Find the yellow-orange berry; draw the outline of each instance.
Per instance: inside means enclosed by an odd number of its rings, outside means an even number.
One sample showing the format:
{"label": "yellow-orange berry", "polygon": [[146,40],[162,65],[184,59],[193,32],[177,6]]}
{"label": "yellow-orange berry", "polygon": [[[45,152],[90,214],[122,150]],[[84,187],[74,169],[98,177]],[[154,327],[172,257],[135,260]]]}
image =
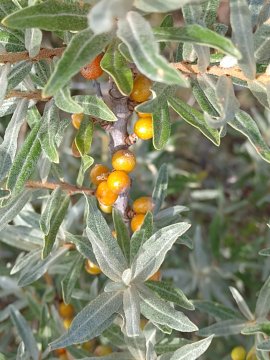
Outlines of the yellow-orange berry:
{"label": "yellow-orange berry", "polygon": [[61,348],[54,350],[54,354],[58,357],[65,355],[67,351],[66,350],[65,348]]}
{"label": "yellow-orange berry", "polygon": [[59,305],[59,314],[64,318],[72,318],[74,314],[74,308],[72,304],[66,304],[63,302],[62,301]]}
{"label": "yellow-orange berry", "polygon": [[87,261],[86,259],[85,266],[85,270],[91,275],[98,275],[102,272],[98,265],[95,264],[88,259]]}
{"label": "yellow-orange berry", "polygon": [[113,350],[112,349],[110,346],[104,345],[100,345],[98,346],[97,346],[94,352],[95,355],[98,356],[105,356],[111,354]]}
{"label": "yellow-orange berry", "polygon": [[73,318],[65,318],[63,322],[64,327],[65,329],[69,329],[70,326],[73,320]]}
{"label": "yellow-orange berry", "polygon": [[79,157],[81,156],[79,151],[75,142],[75,139],[72,143],[71,147],[72,153],[74,157]]}
{"label": "yellow-orange berry", "polygon": [[130,151],[126,149],[120,149],[113,154],[112,159],[112,165],[115,170],[120,170],[124,171],[128,173],[132,171],[135,168],[136,164],[136,158],[134,154]]}
{"label": "yellow-orange berry", "polygon": [[135,214],[131,221],[131,228],[133,232],[134,232],[140,229],[140,228],[143,223],[145,216],[144,214]]}
{"label": "yellow-orange berry", "polygon": [[82,348],[85,350],[92,352],[93,351],[96,344],[96,340],[95,339],[91,339],[93,340],[90,340],[82,344]]}
{"label": "yellow-orange berry", "polygon": [[83,77],[88,80],[92,80],[96,79],[102,75],[103,73],[103,71],[100,65],[101,59],[102,61],[103,54],[99,54],[92,62],[82,68],[80,72]]}
{"label": "yellow-orange berry", "polygon": [[74,113],[76,114],[72,114],[71,117],[72,121],[72,125],[73,125],[75,129],[79,129],[80,127],[80,125],[83,119],[84,115],[83,113]]}
{"label": "yellow-orange berry", "polygon": [[161,279],[161,271],[159,270],[151,276],[148,280],[155,281],[160,281]]}
{"label": "yellow-orange berry", "polygon": [[113,213],[112,212],[112,206],[108,206],[104,205],[101,203],[99,203],[99,208],[100,206],[101,211],[107,214]]}
{"label": "yellow-orange berry", "polygon": [[236,346],[238,347],[234,347],[231,353],[231,356],[232,360],[245,360],[246,355],[246,351],[244,347],[240,346]]}
{"label": "yellow-orange berry", "polygon": [[107,180],[107,183],[110,190],[114,193],[118,195],[124,192],[130,187],[131,181],[128,175],[125,171],[118,170],[114,170],[109,176]]}
{"label": "yellow-orange berry", "polygon": [[90,179],[93,184],[97,186],[98,185],[103,181],[107,180],[108,176],[110,172],[109,168],[101,164],[97,164],[91,169],[90,174]]}
{"label": "yellow-orange berry", "polygon": [[150,113],[145,113],[137,112],[138,118],[145,118],[152,117],[152,114]]}
{"label": "yellow-orange berry", "polygon": [[137,136],[139,138],[143,140],[148,140],[152,138],[153,136],[153,121],[152,117],[146,117],[144,118],[139,118],[136,122],[134,126],[134,132]]}
{"label": "yellow-orange berry", "polygon": [[115,230],[112,231],[112,235],[115,239],[117,236],[117,234]]}
{"label": "yellow-orange berry", "polygon": [[132,208],[135,213],[140,214],[145,214],[153,209],[153,204],[152,199],[151,197],[147,197],[145,196],[146,197],[141,197],[137,199],[133,202],[133,204]]}
{"label": "yellow-orange berry", "polygon": [[151,81],[143,75],[142,74],[138,74],[140,75],[137,75],[134,81],[133,87],[132,91],[130,95],[130,99],[132,100],[140,103],[145,101],[149,98],[151,94],[151,89],[150,91],[151,85]]}
{"label": "yellow-orange berry", "polygon": [[109,187],[108,186],[107,181],[102,181],[98,186],[95,194],[97,198],[98,202],[106,206],[110,206],[114,204],[118,197],[118,195],[111,191]]}

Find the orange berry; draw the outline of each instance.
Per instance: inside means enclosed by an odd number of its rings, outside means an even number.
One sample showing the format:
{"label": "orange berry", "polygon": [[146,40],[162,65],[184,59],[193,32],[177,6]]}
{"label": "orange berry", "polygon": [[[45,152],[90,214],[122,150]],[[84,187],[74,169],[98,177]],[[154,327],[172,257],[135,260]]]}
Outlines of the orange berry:
{"label": "orange berry", "polygon": [[99,208],[100,206],[101,211],[107,214],[113,213],[112,212],[112,206],[108,206],[104,205],[101,203],[99,203]]}
{"label": "orange berry", "polygon": [[58,357],[59,357],[66,354],[66,352],[67,352],[65,348],[60,348],[55,350],[54,351],[55,355]]}
{"label": "orange berry", "polygon": [[143,223],[145,216],[144,214],[135,214],[131,221],[131,228],[133,232],[134,232],[140,229],[140,228]]}
{"label": "orange berry", "polygon": [[74,157],[81,157],[80,153],[75,142],[75,139],[72,143],[71,150],[72,148],[72,153]]}
{"label": "orange berry", "polygon": [[128,173],[130,172],[135,168],[136,164],[136,158],[134,154],[130,151],[126,149],[122,149],[115,152],[112,157],[112,165],[115,170],[120,170],[124,171]]}
{"label": "orange berry", "polygon": [[106,180],[107,180],[108,176],[110,172],[109,168],[101,164],[97,164],[91,169],[90,174],[90,179],[93,184],[97,186],[98,185],[102,182]]}
{"label": "orange berry", "polygon": [[113,350],[112,349],[110,346],[102,345],[98,345],[100,346],[97,346],[94,352],[94,355],[99,356],[105,356],[111,354]]}
{"label": "orange berry", "polygon": [[103,73],[103,71],[100,65],[101,59],[102,61],[103,54],[99,54],[92,62],[82,68],[80,72],[83,77],[88,80],[92,80],[96,79],[102,75]]}
{"label": "orange berry", "polygon": [[74,314],[74,308],[72,304],[66,304],[63,302],[62,301],[59,305],[59,314],[64,318],[72,318]]}
{"label": "orange berry", "polygon": [[152,114],[150,113],[145,113],[137,112],[138,118],[145,118],[152,117]]}
{"label": "orange berry", "polygon": [[133,204],[132,208],[135,213],[140,214],[145,214],[153,209],[153,204],[152,199],[151,197],[147,197],[145,196],[146,197],[141,197],[137,199],[133,202]]}
{"label": "orange berry", "polygon": [[76,114],[72,114],[71,117],[72,121],[72,125],[73,125],[75,129],[79,129],[80,127],[80,125],[83,119],[84,115],[83,113],[74,113]]}
{"label": "orange berry", "polygon": [[155,281],[160,281],[161,279],[161,271],[159,270],[151,276],[148,280]]}
{"label": "orange berry", "polygon": [[115,239],[117,236],[117,234],[115,230],[112,231],[112,235]]}
{"label": "orange berry", "polygon": [[96,344],[96,340],[95,339],[91,339],[93,340],[90,340],[82,344],[82,348],[85,350],[92,352],[93,352],[95,344]]}
{"label": "orange berry", "polygon": [[118,195],[124,192],[130,187],[131,181],[128,175],[125,171],[118,170],[114,170],[109,176],[107,180],[107,183],[110,190],[114,193]]}
{"label": "orange berry", "polygon": [[143,140],[147,140],[152,138],[153,136],[153,121],[152,117],[146,117],[144,118],[139,118],[136,122],[134,126],[134,132],[137,136],[139,138]]}
{"label": "orange berry", "polygon": [[107,181],[102,181],[98,186],[95,194],[97,198],[98,202],[106,206],[112,206],[117,199],[118,197],[118,195],[111,191],[109,187],[108,186]]}
{"label": "orange berry", "polygon": [[64,327],[65,329],[69,329],[70,326],[73,320],[73,318],[65,318],[63,322]]}
{"label": "orange berry", "polygon": [[98,275],[102,272],[98,265],[95,264],[88,259],[87,259],[85,263],[85,270],[91,275]]}
{"label": "orange berry", "polygon": [[130,99],[132,100],[140,103],[145,101],[149,98],[151,94],[151,89],[150,91],[151,85],[151,81],[143,75],[142,74],[138,74],[134,80],[133,89],[130,95]]}

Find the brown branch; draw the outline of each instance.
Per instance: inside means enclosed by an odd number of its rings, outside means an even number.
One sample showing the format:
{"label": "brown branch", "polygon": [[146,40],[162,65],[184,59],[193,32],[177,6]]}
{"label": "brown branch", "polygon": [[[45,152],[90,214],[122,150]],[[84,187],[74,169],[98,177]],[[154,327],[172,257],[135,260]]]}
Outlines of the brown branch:
{"label": "brown branch", "polygon": [[66,191],[69,195],[74,195],[80,193],[84,193],[87,195],[92,195],[94,194],[94,190],[85,187],[79,188],[73,185],[67,183],[61,182],[63,183],[54,183],[46,182],[44,183],[36,181],[30,181],[26,182],[26,188],[37,189],[43,189],[54,190],[58,187],[60,186],[62,190]]}
{"label": "brown branch", "polygon": [[[240,68],[236,66],[229,68],[221,68],[220,66],[214,65],[213,66],[209,66],[206,72],[204,73],[212,75],[219,76],[225,75],[237,78],[241,80],[246,81],[250,80],[244,74]],[[199,70],[197,65],[192,64],[185,62],[181,62],[177,63],[171,63],[172,66],[177,69],[186,74],[202,74]],[[256,80],[261,81],[259,82],[265,83],[270,82],[270,75],[269,75],[265,73],[258,73],[256,76]]]}
{"label": "brown branch", "polygon": [[47,101],[51,99],[51,97],[42,97],[42,92],[39,90],[34,91],[30,92],[23,91],[11,90],[5,97],[6,99],[15,97],[19,98],[23,98],[32,99],[40,101]]}
{"label": "brown branch", "polygon": [[55,56],[61,56],[64,51],[67,47],[60,47],[62,48],[45,49],[41,49],[37,56],[36,56],[32,58],[29,57],[29,53],[27,51],[21,52],[10,52],[2,54],[0,54],[0,63],[14,63],[25,60],[33,61],[33,62],[42,60],[43,59],[50,59],[54,57]]}

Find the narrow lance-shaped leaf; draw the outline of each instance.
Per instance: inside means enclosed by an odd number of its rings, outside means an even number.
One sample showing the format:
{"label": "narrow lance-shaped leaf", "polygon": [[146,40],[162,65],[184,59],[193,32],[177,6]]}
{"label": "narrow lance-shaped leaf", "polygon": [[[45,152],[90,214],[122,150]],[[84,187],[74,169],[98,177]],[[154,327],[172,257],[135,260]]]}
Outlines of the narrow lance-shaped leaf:
{"label": "narrow lance-shaped leaf", "polygon": [[231,55],[237,58],[241,57],[239,50],[235,47],[231,40],[218,34],[217,33],[198,24],[191,24],[183,27],[157,27],[153,28],[153,33],[155,37],[156,41],[162,41],[181,42],[195,44],[214,48],[219,50],[226,54]]}
{"label": "narrow lance-shaped leaf", "polygon": [[69,270],[61,282],[63,298],[66,304],[70,303],[71,297],[73,291],[77,281],[80,275],[83,265],[84,264],[82,255],[78,254],[77,254],[74,260],[71,265],[70,269]]}
{"label": "narrow lance-shaped leaf", "polygon": [[113,79],[117,85],[120,92],[124,95],[128,95],[131,93],[133,85],[133,79],[132,72],[126,60],[123,56],[118,49],[118,42],[114,41],[108,48],[105,54],[102,59],[101,64],[102,69],[108,73]]}
{"label": "narrow lance-shaped leaf", "polygon": [[255,312],[256,318],[263,318],[267,317],[270,307],[270,277],[268,277],[261,289],[257,300]]}
{"label": "narrow lance-shaped leaf", "polygon": [[[178,9],[184,6],[185,4],[190,2],[190,0],[171,0],[166,2],[162,0],[135,0],[134,5],[134,6],[143,11],[148,12],[166,12]],[[203,0],[193,0],[193,4],[195,2],[200,2]]]}
{"label": "narrow lance-shaped leaf", "polygon": [[66,112],[71,113],[81,113],[83,112],[83,108],[71,97],[70,90],[68,86],[66,86],[58,91],[55,95],[54,100],[55,98],[55,103],[58,108]]}
{"label": "narrow lance-shaped leaf", "polygon": [[11,306],[9,306],[11,319],[19,334],[25,346],[25,347],[32,358],[34,360],[38,360],[39,358],[39,351],[34,337],[32,331],[30,327],[23,316],[20,313],[17,309],[10,305]]}
{"label": "narrow lance-shaped leaf", "polygon": [[212,336],[210,336],[205,339],[189,344],[182,346],[181,348],[174,352],[174,353],[170,359],[171,360],[195,360],[199,358],[206,351],[210,345],[213,338],[213,334]]}
{"label": "narrow lance-shaped leaf", "polygon": [[126,289],[123,293],[123,309],[125,316],[126,325],[125,327],[127,335],[127,336],[132,337],[139,336],[140,332],[141,332],[140,325],[140,300],[138,292],[136,288],[137,287],[131,286]]}
{"label": "narrow lance-shaped leaf", "polygon": [[198,330],[197,326],[192,323],[182,312],[176,310],[171,306],[167,303],[158,297],[151,291],[141,284],[139,287],[138,287],[141,299],[141,310],[144,316],[153,322],[158,324],[165,325],[173,329],[184,332],[192,332]]}
{"label": "narrow lance-shaped leaf", "polygon": [[69,346],[70,345],[84,342],[100,335],[113,321],[115,317],[115,313],[118,312],[122,304],[122,293],[103,293],[91,302],[74,318],[68,331],[68,332],[50,344],[50,349],[52,350]]}
{"label": "narrow lance-shaped leaf", "polygon": [[8,76],[8,90],[10,90],[14,88],[23,81],[26,76],[30,73],[32,67],[32,63],[29,61],[22,61],[17,63],[16,63],[11,70]]}
{"label": "narrow lance-shaped leaf", "polygon": [[238,62],[244,73],[249,79],[254,79],[256,72],[256,66],[254,54],[254,47],[252,27],[251,19],[251,15],[246,0],[230,0],[230,20],[231,22],[233,39],[237,47],[240,51],[243,57]]}
{"label": "narrow lance-shaped leaf", "polygon": [[181,76],[180,72],[172,68],[166,60],[159,53],[159,47],[154,38],[150,24],[138,13],[133,11],[129,11],[125,19],[119,19],[117,36],[126,44],[135,63],[139,70],[148,77],[153,80],[169,84],[175,84],[187,87],[188,84],[185,78]]}
{"label": "narrow lance-shaped leaf", "polygon": [[91,143],[92,145],[94,127],[93,122],[86,117],[85,116],[80,125],[80,127],[75,138],[75,143],[78,150],[81,156],[88,154],[91,148]]}
{"label": "narrow lance-shaped leaf", "polygon": [[167,165],[163,163],[159,170],[157,179],[152,193],[152,197],[154,205],[154,214],[157,214],[159,211],[167,194],[168,180],[168,172]]}
{"label": "narrow lance-shaped leaf", "polygon": [[122,216],[119,210],[113,208],[113,218],[114,226],[116,233],[117,241],[128,263],[129,263],[130,257],[130,239],[128,229],[126,225],[123,220]]}
{"label": "narrow lance-shaped leaf", "polygon": [[117,121],[117,117],[115,115],[105,103],[103,100],[96,96],[86,95],[78,95],[78,96],[71,97],[82,107],[83,111],[82,111],[84,114],[92,116],[107,121]]}
{"label": "narrow lance-shaped leaf", "polygon": [[230,290],[241,312],[248,320],[252,321],[254,320],[254,316],[251,312],[247,304],[242,296],[235,287],[230,287]]}
{"label": "narrow lance-shaped leaf", "polygon": [[66,240],[71,242],[76,245],[76,248],[80,254],[84,256],[84,258],[88,259],[95,263],[96,261],[92,248],[91,244],[86,237],[77,235],[74,235],[68,232],[65,232],[65,234]]}
{"label": "narrow lance-shaped leaf", "polygon": [[202,312],[206,313],[211,316],[217,319],[224,320],[226,320],[238,318],[242,318],[242,316],[238,314],[240,313],[229,308],[225,306],[215,302],[204,300],[193,300],[193,305],[194,303],[195,308]]}
{"label": "narrow lance-shaped leaf", "polygon": [[203,114],[202,114],[197,110],[193,108],[180,99],[175,97],[169,99],[169,105],[187,122],[198,129],[199,130],[210,140],[216,145],[219,146],[220,144],[220,137],[219,132],[208,125],[204,118]]}
{"label": "narrow lance-shaped leaf", "polygon": [[132,261],[138,252],[138,251],[144,242],[146,241],[152,236],[153,232],[153,216],[151,212],[147,212],[147,213],[144,218],[144,220],[139,230],[135,231],[132,236],[130,242],[130,259],[132,263]]}
{"label": "narrow lance-shaped leaf", "polygon": [[270,21],[269,19],[263,23],[260,27],[258,27],[254,35],[254,40],[255,52],[254,54],[257,61],[268,61],[270,57],[269,51],[268,51],[270,44]]}
{"label": "narrow lance-shaped leaf", "polygon": [[213,334],[216,336],[220,336],[224,337],[224,336],[240,334],[242,329],[244,328],[246,324],[245,320],[237,319],[231,319],[227,320],[224,320],[204,328],[200,329],[198,333],[201,336],[208,336]]}
{"label": "narrow lance-shaped leaf", "polygon": [[[179,236],[185,233],[189,228],[191,224],[185,223],[180,223],[176,224],[170,225],[158,231],[147,240],[140,249],[135,259],[132,264],[131,268],[132,272],[132,277],[135,282],[142,282],[146,280],[154,274],[160,267],[163,262],[165,257],[167,253],[171,248]],[[153,252],[156,255],[153,258]]]}
{"label": "narrow lance-shaped leaf", "polygon": [[1,105],[3,101],[6,94],[6,93],[8,86],[8,75],[10,71],[10,64],[4,64],[6,65],[2,65],[0,69],[0,81],[1,85],[0,92],[0,105]]}
{"label": "narrow lance-shaped leaf", "polygon": [[28,102],[25,98],[19,102],[13,115],[6,129],[4,139],[0,146],[0,156],[1,160],[0,165],[0,182],[4,179],[11,167],[16,153],[17,147],[17,140],[20,129],[25,119],[26,114],[27,110]]}
{"label": "narrow lance-shaped leaf", "polygon": [[53,95],[63,87],[64,87],[71,78],[74,75],[84,66],[89,63],[98,55],[99,55],[110,41],[112,36],[107,34],[94,35],[90,29],[86,29],[76,34],[69,43],[67,48],[58,62],[53,73],[50,78],[44,90],[43,89],[43,93],[44,97]]}
{"label": "narrow lance-shaped leaf", "polygon": [[158,108],[152,113],[153,119],[153,144],[155,148],[155,149],[160,150],[165,146],[170,136],[171,131],[171,127],[169,109],[167,104],[164,104],[162,107]]}
{"label": "narrow lance-shaped leaf", "polygon": [[2,21],[7,27],[21,29],[38,28],[51,31],[58,30],[78,31],[87,28],[87,15],[89,7],[69,2],[67,3],[57,0],[48,0],[48,1],[21,9],[9,15]]}
{"label": "narrow lance-shaped leaf", "polygon": [[42,39],[42,32],[40,29],[36,28],[27,28],[25,31],[25,48],[27,49],[30,58],[34,57],[39,53]]}

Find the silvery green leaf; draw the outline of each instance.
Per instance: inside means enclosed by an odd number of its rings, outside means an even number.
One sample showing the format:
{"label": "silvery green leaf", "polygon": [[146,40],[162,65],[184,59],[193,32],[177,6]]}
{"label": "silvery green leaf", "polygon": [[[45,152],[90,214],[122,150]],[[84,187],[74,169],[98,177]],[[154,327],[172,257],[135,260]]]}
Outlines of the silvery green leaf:
{"label": "silvery green leaf", "polygon": [[123,309],[125,316],[125,325],[126,333],[128,337],[134,337],[138,336],[141,332],[140,325],[140,301],[139,294],[135,286],[131,286],[124,290],[123,293]]}
{"label": "silvery green leaf", "polygon": [[18,310],[11,305],[9,306],[10,312],[10,316],[12,321],[14,325],[17,329],[18,333],[22,340],[25,346],[25,347],[31,356],[33,360],[38,360],[39,358],[39,352],[36,341],[33,335],[32,331],[30,327],[23,316],[22,316]]}
{"label": "silvery green leaf", "polygon": [[[155,41],[151,26],[139,13],[133,11],[129,11],[125,19],[120,19],[118,23],[118,28],[117,35],[127,46],[134,61],[139,70],[149,78],[153,80],[169,84],[174,84],[188,87],[188,82],[177,70],[172,68],[166,60],[159,53],[159,46]],[[147,37],[144,35],[147,33]]]}
{"label": "silvery green leaf", "polygon": [[270,351],[270,340],[266,340],[262,342],[258,344],[257,343],[256,349],[263,351]]}
{"label": "silvery green leaf", "polygon": [[117,121],[117,117],[115,115],[105,103],[102,99],[96,96],[86,95],[78,95],[73,97],[72,97],[82,108],[84,114],[92,116],[96,118],[99,118],[106,121]]}
{"label": "silvery green leaf", "polygon": [[22,250],[29,251],[34,250],[42,246],[42,239],[41,232],[29,226],[15,225],[6,225],[3,230],[0,231],[1,241],[2,242],[8,245]]}
{"label": "silvery green leaf", "polygon": [[61,282],[62,292],[64,301],[66,304],[70,303],[71,298],[73,290],[80,275],[82,268],[83,264],[84,264],[82,255],[78,254],[77,253],[74,260],[71,265],[69,270]]}
{"label": "silvery green leaf", "polygon": [[29,57],[32,58],[36,56],[39,53],[42,39],[42,32],[40,29],[36,28],[27,28],[25,31],[25,47],[29,54]]}
{"label": "silvery green leaf", "polygon": [[265,22],[269,19],[270,15],[270,3],[268,2],[264,2],[264,5],[262,7],[257,20],[257,28],[258,28]]}
{"label": "silvery green leaf", "polygon": [[218,10],[220,4],[220,0],[208,0],[207,2],[202,4],[203,8],[203,22],[208,28],[212,28],[212,27],[216,21]]}
{"label": "silvery green leaf", "polygon": [[[15,301],[12,303],[12,306],[18,310],[20,310],[24,309],[28,307],[28,302],[24,299],[20,299]],[[10,310],[8,306],[7,306],[2,310],[0,312],[0,322],[2,322],[6,320],[10,317]],[[14,295],[15,294],[11,292],[10,295]]]}
{"label": "silvery green leaf", "polygon": [[0,208],[0,230],[4,229],[7,224],[14,219],[14,218],[23,208],[30,199],[31,197],[31,191],[29,190],[24,190],[23,192],[15,197],[11,198],[5,205]]}
{"label": "silvery green leaf", "polygon": [[78,150],[81,156],[87,155],[90,151],[93,138],[94,126],[93,122],[88,119],[87,117],[84,117],[80,124],[80,126],[77,132],[75,139],[75,143]]}
{"label": "silvery green leaf", "polygon": [[59,111],[54,102],[54,100],[50,100],[45,106],[41,124],[40,129],[38,134],[40,141],[42,149],[50,161],[55,163],[59,163],[59,157],[55,141],[55,135],[57,131],[59,124],[60,120],[59,115]]}
{"label": "silvery green leaf", "polygon": [[4,199],[9,197],[10,195],[10,191],[9,190],[1,189],[0,190],[0,199]]}
{"label": "silvery green leaf", "polygon": [[19,51],[17,52],[24,51],[25,49],[24,44],[24,40],[23,35],[21,31],[13,30],[4,26],[0,23],[0,46],[1,46],[8,52],[14,52]]}
{"label": "silvery green leaf", "polygon": [[58,249],[54,252],[49,255],[46,259],[42,260],[39,259],[37,262],[29,263],[29,267],[25,268],[20,274],[19,280],[18,281],[18,285],[22,287],[24,287],[39,279],[40,277],[44,275],[51,265],[58,261],[58,259],[64,255],[68,250],[69,249],[63,247]]}
{"label": "silvery green leaf", "polygon": [[92,30],[95,34],[99,34],[111,31],[116,25],[115,18],[119,19],[123,18],[126,14],[132,7],[133,0],[113,0],[109,1],[105,0],[101,0],[93,6],[89,13],[88,18],[89,25]]}
{"label": "silvery green leaf", "polygon": [[4,179],[11,167],[16,153],[17,147],[17,141],[19,132],[22,125],[25,120],[26,112],[27,114],[28,100],[24,99],[20,100],[16,107],[16,109],[6,129],[4,139],[0,146],[0,156],[1,160],[0,167],[0,181]]}
{"label": "silvery green leaf", "polygon": [[113,324],[103,332],[102,336],[106,337],[109,341],[111,343],[120,348],[126,345],[123,344],[125,344],[123,332],[121,331],[120,327],[115,324]]}
{"label": "silvery green leaf", "polygon": [[40,217],[40,227],[44,234],[48,234],[48,233],[50,229],[50,223],[52,219],[52,214],[56,207],[57,208],[63,194],[63,192],[60,186],[59,186],[51,193],[49,198],[46,204],[46,206]]}
{"label": "silvery green leaf", "polygon": [[40,249],[36,249],[36,250],[30,252],[25,255],[24,253],[21,253],[22,256],[18,256],[14,265],[10,272],[11,276],[12,275],[22,270],[28,263],[29,262],[33,260],[31,259],[36,259],[40,258]]}
{"label": "silvery green leaf", "polygon": [[73,320],[69,329],[68,332],[61,336],[61,337],[50,344],[50,349],[53,350],[59,348],[66,347],[70,345],[84,342],[98,336],[113,322],[115,315],[119,310],[122,304],[122,299],[123,297],[121,292],[117,293],[103,293],[88,304],[83,310],[79,312]]}
{"label": "silvery green leaf", "polygon": [[60,109],[66,112],[71,113],[81,113],[83,112],[83,108],[75,101],[74,100],[71,96],[69,87],[66,86],[58,91],[55,95],[54,97],[56,106]]}
{"label": "silvery green leaf", "polygon": [[[163,19],[160,25],[161,28],[172,27],[173,27],[174,23],[174,22],[173,18],[171,14],[167,14]],[[162,42],[159,46],[160,46],[160,50],[161,52],[165,49],[166,45],[166,42]]]}
{"label": "silvery green leaf", "polygon": [[256,64],[254,54],[254,47],[252,26],[251,17],[250,11],[246,0],[230,0],[230,20],[232,28],[232,34],[234,42],[240,51],[242,55],[242,59],[238,61],[239,64],[245,75],[250,79],[254,79],[256,72]]}
{"label": "silvery green leaf", "polygon": [[[163,262],[167,252],[171,249],[177,238],[183,234],[188,230],[191,225],[185,222],[171,225],[159,230],[146,241],[139,250],[133,262],[131,267],[132,273],[132,279],[136,282],[142,282],[146,280],[154,274],[160,267]],[[156,255],[153,258],[153,252]]]}
{"label": "silvery green leaf", "polygon": [[246,322],[242,320],[238,319],[230,319],[228,320],[224,320],[204,328],[200,329],[198,333],[199,336],[208,336],[213,334],[216,336],[222,336],[222,337],[230,335],[235,335],[240,334],[242,329],[246,326]]}
{"label": "silvery green leaf", "polygon": [[255,80],[251,81],[248,81],[248,87],[252,93],[261,104],[265,107],[269,109],[270,109],[270,104],[268,100],[267,91],[267,84],[265,84],[259,81]]}
{"label": "silvery green leaf", "polygon": [[160,211],[155,215],[155,221],[161,221],[166,218],[168,217],[172,217],[179,214],[179,215],[183,212],[189,211],[189,208],[185,206],[177,205]]}
{"label": "silvery green leaf", "polygon": [[8,77],[10,70],[10,64],[4,64],[6,65],[2,65],[0,69],[0,81],[1,85],[0,92],[0,105],[2,105],[2,103],[6,94],[6,93],[8,86]]}
{"label": "silvery green leaf", "polygon": [[270,256],[270,248],[267,248],[260,250],[259,255],[266,256]]}
{"label": "silvery green leaf", "polygon": [[20,101],[18,98],[9,98],[4,100],[0,108],[0,117],[14,113],[15,110],[17,105]]}
{"label": "silvery green leaf", "polygon": [[153,144],[155,148],[155,149],[159,150],[163,149],[167,142],[170,136],[171,132],[171,126],[169,108],[166,102],[162,107],[156,108],[156,110],[152,113],[153,123]]}
{"label": "silvery green leaf", "polygon": [[206,313],[211,316],[219,320],[226,320],[238,318],[241,318],[241,315],[237,312],[218,303],[213,302],[205,300],[194,300],[192,301],[195,306],[195,308],[202,312]]}
{"label": "silvery green leaf", "polygon": [[189,344],[182,346],[179,350],[175,351],[170,360],[193,360],[197,359],[207,350],[211,343],[213,338],[213,334],[212,336],[210,336],[205,339]]}
{"label": "silvery green leaf", "polygon": [[251,14],[252,25],[253,27],[257,24],[257,20],[261,10],[262,9],[264,4],[264,0],[250,0],[248,1],[249,5],[249,9]]}
{"label": "silvery green leaf", "polygon": [[229,286],[230,290],[237,304],[239,309],[244,316],[249,320],[252,321],[254,320],[254,316],[251,312],[247,304],[242,296],[236,288]]}
{"label": "silvery green leaf", "polygon": [[168,180],[168,171],[167,166],[166,164],[162,164],[159,170],[157,179],[156,180],[155,186],[152,193],[152,197],[154,205],[154,209],[153,211],[156,215],[159,211],[167,194]]}
{"label": "silvery green leaf", "polygon": [[256,151],[266,162],[270,162],[270,149],[264,140],[255,121],[253,120],[249,114],[241,110],[236,114],[234,119],[228,122],[228,124],[238,131],[245,135],[253,146]]}
{"label": "silvery green leaf", "polygon": [[260,291],[257,299],[255,313],[256,319],[260,318],[264,318],[267,317],[270,307],[270,300],[269,302],[270,296],[270,277],[268,277],[268,278],[265,282]]}
{"label": "silvery green leaf", "polygon": [[87,238],[82,236],[74,235],[68,232],[65,232],[65,237],[68,242],[71,242],[76,245],[76,248],[80,254],[84,256],[84,258],[88,259],[95,263],[96,261],[92,248],[91,244]]}
{"label": "silvery green leaf", "polygon": [[112,212],[114,227],[116,234],[117,241],[128,263],[129,263],[130,257],[130,239],[128,229],[125,223],[119,210],[113,208],[113,214]]}
{"label": "silvery green leaf", "polygon": [[[50,76],[52,70],[47,61],[43,60],[42,60],[40,61],[39,61],[34,64],[35,74],[35,82],[39,85],[37,86],[43,87],[45,86]],[[32,75],[34,74],[31,74],[31,78],[33,79]]]}
{"label": "silvery green leaf", "polygon": [[[134,5],[137,8],[145,12],[166,12],[178,9],[182,7],[186,4],[191,2],[190,0],[172,0],[164,2],[163,0],[135,0]],[[193,0],[192,2],[195,3],[202,2],[202,0]]]}
{"label": "silvery green leaf", "polygon": [[197,63],[199,71],[202,73],[204,73],[207,69],[210,63],[210,49],[206,47],[198,45],[193,45],[195,51],[198,57]]}
{"label": "silvery green leaf", "polygon": [[141,299],[141,310],[142,314],[152,322],[167,326],[173,329],[183,332],[192,332],[198,330],[197,326],[192,323],[182,312],[176,310],[166,302],[157,296],[143,285],[139,285],[138,288]]}
{"label": "silvery green leaf", "polygon": [[188,247],[189,249],[193,250],[194,248],[192,237],[191,239],[188,235],[185,234],[183,235],[176,240],[176,244],[184,245]]}
{"label": "silvery green leaf", "polygon": [[112,34],[106,34],[94,35],[90,29],[86,29],[75,34],[70,42],[67,47],[61,58],[58,62],[46,86],[43,91],[43,95],[46,96],[54,95],[58,91],[65,86],[74,75],[79,72],[81,68],[92,61],[97,55],[101,53],[108,44],[110,42]]}
{"label": "silvery green leaf", "polygon": [[144,284],[148,287],[154,292],[156,293],[163,299],[170,302],[173,302],[179,306],[189,310],[194,310],[195,308],[191,301],[189,301],[185,295],[182,291],[182,290],[175,287],[168,282],[162,281],[151,281],[149,280]]}
{"label": "silvery green leaf", "polygon": [[141,226],[139,230],[135,231],[132,235],[130,242],[130,260],[132,261],[140,248],[145,241],[148,240],[153,233],[153,216],[151,212],[147,212],[142,225]]}
{"label": "silvery green leaf", "polygon": [[16,63],[11,70],[8,76],[8,90],[10,90],[14,88],[23,81],[26,76],[30,73],[32,67],[32,63],[28,61],[22,61],[17,63]]}
{"label": "silvery green leaf", "polygon": [[125,342],[129,351],[136,360],[145,360],[146,348],[146,340],[145,338],[141,333],[140,336],[135,337],[131,337],[125,336]]}

